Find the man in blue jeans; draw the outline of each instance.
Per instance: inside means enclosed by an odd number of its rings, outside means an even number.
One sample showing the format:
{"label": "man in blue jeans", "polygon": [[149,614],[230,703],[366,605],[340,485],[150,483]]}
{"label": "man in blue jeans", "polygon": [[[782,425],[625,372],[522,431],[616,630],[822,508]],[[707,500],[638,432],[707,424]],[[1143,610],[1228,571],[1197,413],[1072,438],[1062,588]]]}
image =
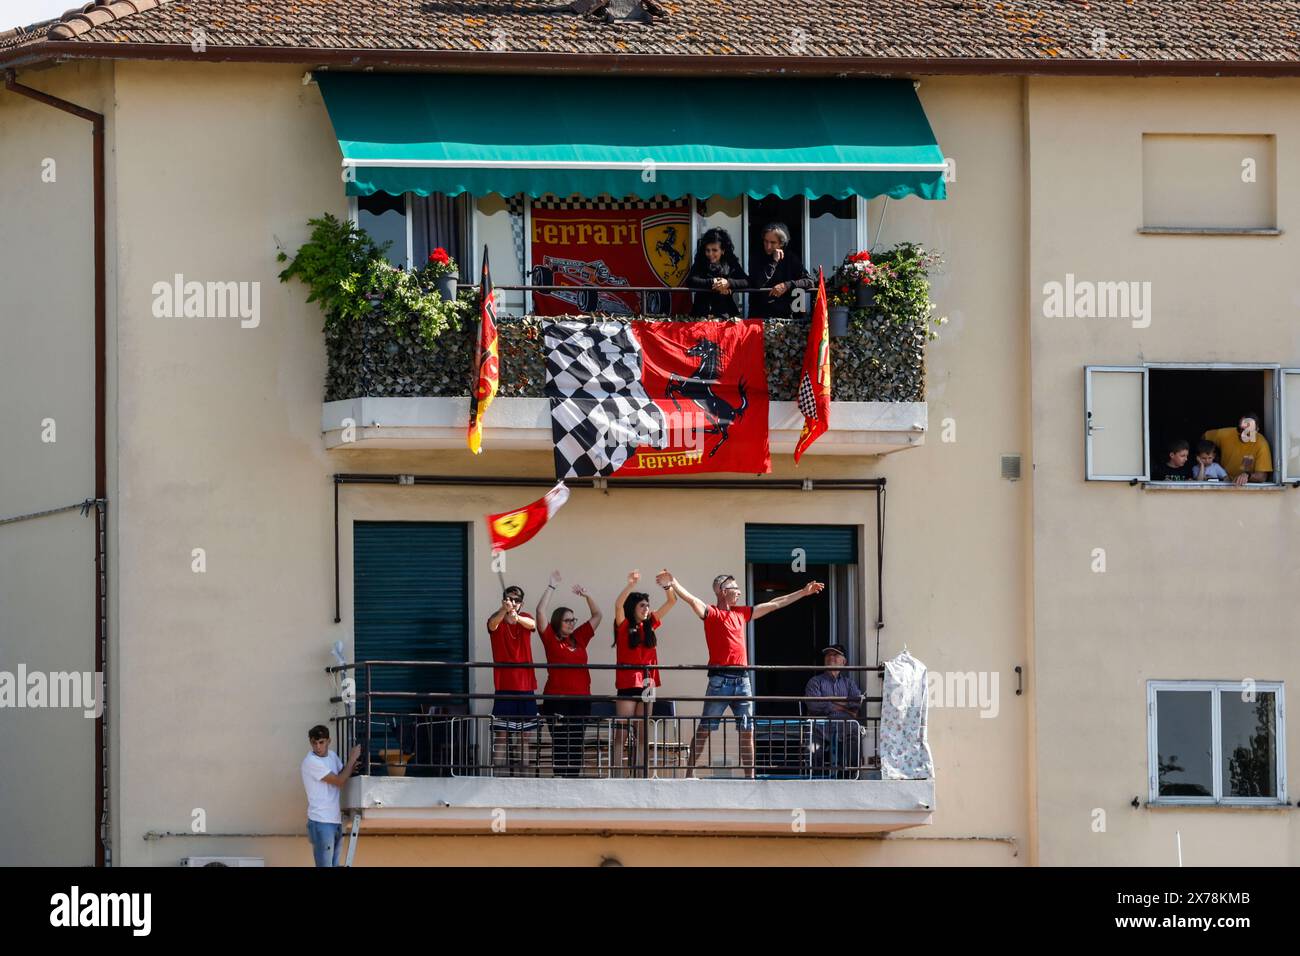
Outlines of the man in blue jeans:
{"label": "man in blue jeans", "polygon": [[360,745],[352,747],[346,769],[342,764],[338,754],[330,750],[330,735],[327,726],[317,724],[308,731],[311,750],[301,764],[301,774],[308,801],[308,834],[317,867],[337,867],[341,848],[341,817],[340,804],[341,788],[353,774],[361,752]]}
{"label": "man in blue jeans", "polygon": [[720,718],[729,706],[739,723],[742,765],[748,778],[754,778],[753,700],[726,700],[733,697],[752,698],[752,687],[748,673],[746,629],[748,623],[810,595],[821,593],[825,585],[813,580],[798,590],[753,607],[739,605],[741,593],[733,574],[718,574],[713,581],[715,605],[707,605],[682,587],[666,568],[657,575],[656,582],[666,590],[671,589],[692,608],[703,622],[706,642],[709,650],[709,681],[705,696],[725,699],[705,700],[701,720],[691,745],[688,776],[695,777],[695,766],[700,752],[708,742],[710,732],[720,725]]}

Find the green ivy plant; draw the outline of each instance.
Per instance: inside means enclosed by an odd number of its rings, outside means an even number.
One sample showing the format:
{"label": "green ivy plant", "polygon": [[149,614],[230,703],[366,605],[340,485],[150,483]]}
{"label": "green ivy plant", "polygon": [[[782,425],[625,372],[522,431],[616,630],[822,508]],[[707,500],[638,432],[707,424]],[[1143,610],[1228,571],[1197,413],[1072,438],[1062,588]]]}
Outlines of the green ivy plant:
{"label": "green ivy plant", "polygon": [[876,294],[873,306],[855,312],[871,312],[881,316],[894,325],[925,329],[928,340],[938,339],[937,329],[948,321],[945,317],[935,318],[936,307],[931,300],[928,276],[931,270],[942,264],[942,259],[935,253],[915,243],[902,243],[872,258],[877,267],[872,282]]}
{"label": "green ivy plant", "polygon": [[472,302],[464,296],[445,302],[434,287],[435,269],[409,271],[392,266],[387,259],[388,243],[380,245],[355,224],[328,214],[308,221],[313,230],[308,241],[290,258],[284,250],[279,250],[276,261],[289,263],[278,276],[283,283],[295,278],[307,285],[310,293],[306,301],[318,303],[324,314],[326,333],[337,333],[350,324],[368,320],[377,315],[388,325],[403,330],[414,322],[416,334],[430,348],[446,330],[459,329],[466,315],[472,311]]}

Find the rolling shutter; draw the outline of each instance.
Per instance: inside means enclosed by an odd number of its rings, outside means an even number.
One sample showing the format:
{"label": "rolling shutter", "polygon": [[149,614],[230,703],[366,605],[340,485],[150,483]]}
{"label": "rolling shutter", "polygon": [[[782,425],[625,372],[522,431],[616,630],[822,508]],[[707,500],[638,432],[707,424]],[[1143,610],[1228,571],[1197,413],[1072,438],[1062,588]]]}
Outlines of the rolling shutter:
{"label": "rolling shutter", "polygon": [[[388,660],[464,661],[468,658],[467,525],[460,523],[405,522],[354,522],[354,620],[355,660]],[[373,669],[371,690],[465,692],[468,684],[464,670],[409,667]],[[414,701],[376,701],[374,709],[408,713],[416,708]],[[358,669],[357,693],[365,691],[364,673]]]}
{"label": "rolling shutter", "polygon": [[855,564],[858,560],[858,525],[803,525],[747,524],[745,530],[745,561],[751,564],[787,564],[791,562],[795,549],[803,549],[808,564]]}

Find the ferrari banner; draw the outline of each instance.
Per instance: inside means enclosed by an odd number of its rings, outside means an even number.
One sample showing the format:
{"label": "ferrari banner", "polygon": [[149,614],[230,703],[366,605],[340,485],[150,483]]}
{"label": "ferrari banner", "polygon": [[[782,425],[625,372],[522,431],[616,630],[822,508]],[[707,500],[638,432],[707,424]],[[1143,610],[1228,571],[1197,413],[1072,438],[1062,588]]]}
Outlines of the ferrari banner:
{"label": "ferrari banner", "polygon": [[640,476],[709,472],[767,473],[771,470],[768,437],[768,398],[762,320],[734,322],[564,321],[544,327],[547,362],[546,393],[551,403],[557,477]]}
{"label": "ferrari banner", "polygon": [[559,203],[534,203],[530,211],[530,235],[532,284],[547,286],[600,286],[595,289],[565,289],[533,293],[533,313],[540,315],[558,315],[600,312],[619,316],[685,314],[690,309],[688,293],[618,291],[630,287],[668,287],[681,285],[691,265],[689,248],[690,210],[687,201],[635,203],[582,203],[578,209]]}

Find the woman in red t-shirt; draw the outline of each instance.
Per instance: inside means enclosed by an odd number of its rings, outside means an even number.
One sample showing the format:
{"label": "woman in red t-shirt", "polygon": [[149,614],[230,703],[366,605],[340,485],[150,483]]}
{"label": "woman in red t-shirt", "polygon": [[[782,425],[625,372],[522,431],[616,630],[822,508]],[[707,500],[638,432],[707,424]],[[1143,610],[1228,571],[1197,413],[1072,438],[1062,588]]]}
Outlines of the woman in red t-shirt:
{"label": "woman in red t-shirt", "polygon": [[[567,607],[558,607],[550,614],[549,623],[540,633],[548,664],[584,665],[549,669],[543,695],[542,710],[547,716],[553,747],[553,765],[556,776],[570,777],[579,776],[583,765],[583,742],[587,720],[591,711],[587,647],[602,619],[598,606],[584,587],[575,584],[571,591],[585,599],[589,609],[589,619],[579,627],[575,612]],[[552,591],[557,591],[562,579],[559,571],[554,571],[536,607],[536,621],[544,621]],[[559,699],[572,696],[573,700]]]}
{"label": "woman in red t-shirt", "polygon": [[[616,713],[621,719],[617,726],[614,754],[615,765],[621,768],[626,765],[626,740],[629,724],[628,718],[649,716],[654,691],[646,692],[647,688],[657,687],[660,683],[659,671],[652,666],[658,663],[656,630],[661,626],[663,618],[677,602],[676,592],[665,588],[666,602],[656,611],[651,611],[648,593],[632,591],[641,577],[638,569],[628,574],[627,584],[615,602],[615,635],[616,659],[618,664],[646,665],[639,669],[619,669],[616,673]],[[648,741],[640,740],[638,748],[641,765],[648,768]]]}

